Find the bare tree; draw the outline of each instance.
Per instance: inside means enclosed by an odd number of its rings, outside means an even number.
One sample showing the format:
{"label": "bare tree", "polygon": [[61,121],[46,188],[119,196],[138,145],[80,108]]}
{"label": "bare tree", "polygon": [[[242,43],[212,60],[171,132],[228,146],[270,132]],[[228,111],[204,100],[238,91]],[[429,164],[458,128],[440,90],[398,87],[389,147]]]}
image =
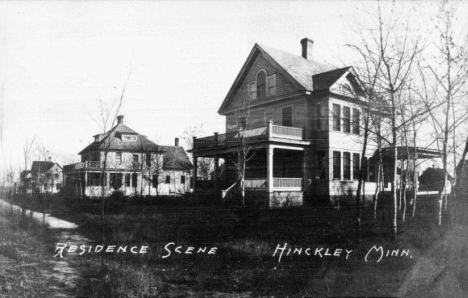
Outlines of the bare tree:
{"label": "bare tree", "polygon": [[105,204],[106,194],[107,166],[109,149],[112,143],[112,140],[115,134],[109,129],[114,127],[122,105],[127,85],[130,75],[129,75],[126,80],[122,89],[119,95],[114,94],[113,98],[107,103],[102,97],[98,97],[99,119],[92,118],[95,123],[102,129],[103,155],[103,161],[101,165],[101,173],[100,177],[102,205],[101,206],[101,216],[102,238],[103,244],[105,239],[104,234]]}
{"label": "bare tree", "polygon": [[438,224],[442,225],[442,211],[443,201],[445,198],[445,210],[447,207],[447,202],[446,187],[448,182],[449,168],[449,153],[451,145],[454,156],[454,169],[456,166],[456,153],[457,147],[456,136],[457,128],[467,120],[468,114],[466,110],[462,108],[462,101],[467,100],[463,97],[467,94],[468,52],[465,47],[468,45],[466,37],[460,40],[454,31],[452,23],[454,16],[455,7],[448,4],[448,1],[443,1],[440,6],[437,23],[435,30],[440,37],[440,41],[435,46],[434,53],[425,62],[422,68],[429,70],[428,83],[433,86],[431,97],[424,97],[426,105],[435,104],[439,106],[439,109],[430,113],[430,122],[435,133],[435,139],[440,155],[444,172],[444,185],[439,194],[439,215]]}
{"label": "bare tree", "polygon": [[33,136],[31,140],[27,137],[23,139],[23,144],[22,148],[24,163],[24,168],[25,170],[28,169],[28,164],[32,154],[35,152],[36,148],[34,147],[35,143],[36,136]]}
{"label": "bare tree", "polygon": [[[182,138],[185,142],[187,147],[189,150],[193,149],[193,137],[199,137],[205,135],[205,132],[202,125],[192,125],[185,127]],[[197,165],[193,165],[198,167],[198,173],[204,180],[208,180],[210,178],[210,174],[214,169],[214,162],[212,158],[203,157],[197,159]]]}
{"label": "bare tree", "polygon": [[388,15],[383,15],[381,4],[378,2],[377,12],[369,15],[372,25],[362,34],[363,38],[357,46],[366,56],[367,61],[373,62],[369,70],[371,74],[364,77],[373,78],[375,73],[375,89],[374,93],[379,95],[385,100],[389,116],[388,118],[391,135],[389,142],[392,152],[392,171],[393,175],[391,191],[392,192],[394,216],[392,221],[393,237],[396,238],[397,234],[397,224],[398,204],[396,187],[397,181],[397,158],[399,137],[398,136],[401,132],[404,122],[398,112],[400,107],[404,104],[405,99],[404,92],[408,85],[410,79],[416,62],[419,58],[422,48],[419,40],[411,35],[411,30],[409,27],[411,23],[410,15],[400,14],[395,11],[396,6],[393,4]]}

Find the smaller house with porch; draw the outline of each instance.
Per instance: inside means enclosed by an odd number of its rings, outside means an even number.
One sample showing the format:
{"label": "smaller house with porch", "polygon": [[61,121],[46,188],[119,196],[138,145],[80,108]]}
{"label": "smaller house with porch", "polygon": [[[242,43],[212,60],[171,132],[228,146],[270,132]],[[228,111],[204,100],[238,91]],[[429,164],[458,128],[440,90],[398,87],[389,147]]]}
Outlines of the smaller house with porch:
{"label": "smaller house with porch", "polygon": [[[33,161],[30,173],[25,173],[25,179],[29,178],[29,182],[31,186],[32,191],[36,191],[42,193],[58,193],[62,189],[63,183],[63,174],[62,167],[58,163],[54,162],[53,163],[49,157],[49,161]],[[25,186],[27,192],[29,187]]]}
{"label": "smaller house with porch", "polygon": [[124,116],[120,115],[117,119],[117,124],[107,132],[103,134],[94,135],[94,141],[80,152],[81,162],[64,166],[65,185],[68,191],[77,196],[84,197],[100,197],[104,188],[104,195],[109,195],[115,191],[119,191],[128,196],[137,195],[159,195],[182,194],[190,191],[190,182],[192,165],[183,147],[179,146],[177,138],[174,146],[164,146],[158,145],[151,141],[145,136],[138,133],[124,124]]}

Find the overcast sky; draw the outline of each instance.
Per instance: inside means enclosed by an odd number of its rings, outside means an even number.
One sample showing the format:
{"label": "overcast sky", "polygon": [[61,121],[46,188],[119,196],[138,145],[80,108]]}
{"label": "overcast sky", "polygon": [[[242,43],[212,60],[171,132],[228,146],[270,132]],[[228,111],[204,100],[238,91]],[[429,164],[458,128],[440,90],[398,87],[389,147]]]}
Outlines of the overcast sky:
{"label": "overcast sky", "polygon": [[[125,123],[138,132],[163,145],[172,145],[175,137],[181,137],[185,127],[202,124],[207,135],[216,132],[224,133],[224,117],[216,113],[255,42],[300,55],[300,39],[307,37],[314,40],[314,60],[340,65],[350,60],[344,44],[352,38],[351,29],[357,20],[362,22],[367,17],[363,10],[371,10],[375,2],[323,1],[296,2],[288,1],[254,2],[243,1],[215,2],[152,1],[136,2],[130,1],[10,2],[0,1],[0,84],[2,88],[3,113],[2,162],[22,165],[22,139],[36,135],[51,147],[51,155],[57,157],[59,162],[67,155],[75,155],[92,140],[91,136],[102,131],[93,119],[98,119],[98,98],[108,101],[120,93],[125,81],[129,78],[121,113],[125,116]],[[431,22],[437,11],[438,2],[423,2],[418,5],[418,21]],[[466,26],[467,7],[463,3],[459,10],[461,26]],[[410,1],[405,1],[401,6],[409,6]]]}

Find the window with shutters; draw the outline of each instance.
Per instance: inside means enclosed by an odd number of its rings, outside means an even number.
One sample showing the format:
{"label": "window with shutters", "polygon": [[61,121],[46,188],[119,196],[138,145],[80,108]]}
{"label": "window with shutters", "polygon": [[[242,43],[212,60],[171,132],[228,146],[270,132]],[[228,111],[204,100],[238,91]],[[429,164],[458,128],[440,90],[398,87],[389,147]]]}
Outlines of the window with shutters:
{"label": "window with shutters", "polygon": [[257,74],[256,80],[248,84],[248,90],[249,96],[251,100],[263,99],[270,96],[274,96],[277,94],[276,81],[276,73],[268,76],[265,70],[261,69]]}

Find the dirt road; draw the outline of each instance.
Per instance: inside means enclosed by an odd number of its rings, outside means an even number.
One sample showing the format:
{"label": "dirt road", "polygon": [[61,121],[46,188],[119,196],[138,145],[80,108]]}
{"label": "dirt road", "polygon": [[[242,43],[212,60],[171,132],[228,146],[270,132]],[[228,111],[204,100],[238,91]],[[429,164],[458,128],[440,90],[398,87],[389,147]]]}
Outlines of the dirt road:
{"label": "dirt road", "polygon": [[450,297],[468,297],[468,199],[453,201],[453,225],[440,240],[437,241],[417,262],[407,277],[396,296],[400,297],[423,297],[427,298]]}

